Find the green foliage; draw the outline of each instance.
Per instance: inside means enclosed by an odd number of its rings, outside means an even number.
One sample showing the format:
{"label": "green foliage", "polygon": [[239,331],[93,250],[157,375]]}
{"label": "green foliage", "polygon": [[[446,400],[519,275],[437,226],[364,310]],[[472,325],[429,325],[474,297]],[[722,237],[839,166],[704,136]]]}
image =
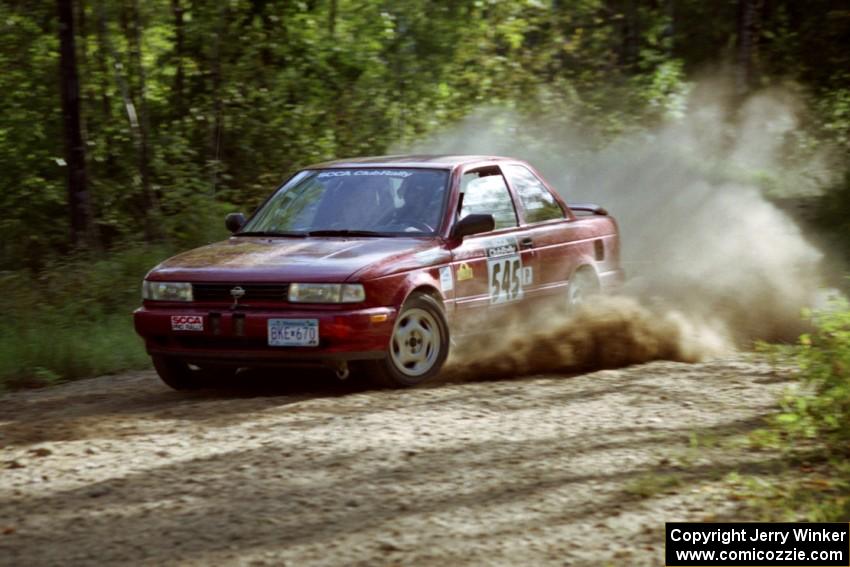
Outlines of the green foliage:
{"label": "green foliage", "polygon": [[[842,255],[846,263],[850,266],[850,214],[850,168],[847,164],[847,157],[850,153],[850,87],[825,89],[812,102],[817,129],[817,134],[820,139],[827,140],[835,152],[836,169],[845,171],[844,176],[827,187],[816,211],[816,229],[821,233],[826,244],[830,249]],[[843,72],[842,76],[847,80],[847,74]]]}
{"label": "green foliage", "polygon": [[26,323],[22,328],[5,329],[0,334],[0,391],[7,388],[43,386],[71,379],[101,375],[134,368],[142,368],[149,364],[149,359],[141,342],[133,330],[128,312],[121,314],[112,314],[93,321],[62,318],[60,314],[39,317]]}
{"label": "green foliage", "polygon": [[0,309],[4,314],[4,323],[0,330],[0,388],[27,385],[44,385],[59,381],[141,367],[149,363],[143,345],[135,334],[130,313],[139,303],[141,281],[147,270],[173,252],[168,249],[137,244],[124,246],[106,258],[84,253],[54,261],[35,276],[21,272],[0,274],[0,286],[5,292],[0,298]]}
{"label": "green foliage", "polygon": [[[97,344],[97,333],[126,338],[125,352],[140,352],[129,328],[117,331],[135,300],[135,285],[153,256],[222,238],[224,212],[250,211],[297,167],[336,157],[375,154],[415,141],[481,108],[510,108],[528,119],[546,123],[551,136],[594,134],[597,146],[623,131],[640,129],[681,113],[693,77],[706,67],[735,61],[736,2],[719,7],[695,0],[655,3],[620,0],[529,0],[456,2],[347,0],[231,0],[216,2],[189,0],[74,0],[77,58],[88,181],[96,240],[95,266],[88,272],[86,256],[70,247],[67,177],[59,87],[58,26],[55,3],[0,0],[0,207],[0,272],[5,293],[0,301],[16,326],[0,328],[1,376],[38,374],[46,381],[87,372],[47,349],[28,351],[24,339],[41,344],[90,336],[89,344]],[[756,40],[762,84],[799,79],[810,89],[818,137],[828,139],[843,152],[850,150],[848,52],[845,48],[850,19],[845,6],[834,0],[814,0],[805,4],[778,0],[764,10]],[[839,235],[850,235],[844,211],[850,206],[850,189],[836,188],[829,206],[839,212],[825,221]],[[561,160],[547,140],[516,140],[539,146],[541,159]],[[850,250],[850,236],[839,236],[838,243]]]}
{"label": "green foliage", "polygon": [[760,349],[772,357],[773,362],[787,367],[792,363],[799,371],[802,387],[782,400],[782,412],[775,416],[771,428],[757,432],[750,438],[754,447],[780,448],[791,455],[792,470],[785,479],[760,485],[754,505],[762,510],[763,516],[778,520],[845,521],[850,513],[850,406],[850,303],[843,299],[834,302],[830,309],[809,314],[815,330],[800,337],[798,345],[791,347],[761,345]]}
{"label": "green foliage", "polygon": [[804,383],[803,391],[787,397],[783,403],[784,412],[778,415],[776,419],[778,424],[795,435],[817,439],[825,444],[830,451],[849,456],[850,442],[850,304],[843,299],[836,300],[831,309],[815,313],[811,317],[815,330],[800,337],[799,344],[791,353],[792,359],[798,366]]}
{"label": "green foliage", "polygon": [[[674,30],[671,14],[661,8],[598,0],[574,2],[487,1],[446,3],[411,0],[389,3],[366,0],[287,2],[280,0],[230,0],[226,2],[76,0],[76,34],[87,165],[96,231],[104,249],[142,236],[184,243],[216,232],[200,222],[214,211],[252,208],[297,167],[335,157],[382,153],[455,121],[477,107],[504,104],[553,117],[576,128],[597,121],[605,133],[616,133],[630,124],[675,113],[686,81],[674,44],[686,42],[685,30]],[[0,243],[0,269],[41,269],[53,255],[68,252],[64,152],[58,86],[57,24],[53,4],[0,1],[0,88],[5,94],[0,103],[0,204],[5,212],[0,229],[17,237]],[[140,147],[143,138],[149,151],[146,161]]]}
{"label": "green foliage", "polygon": [[672,493],[686,483],[686,480],[682,474],[670,473],[654,473],[641,476],[630,482],[625,488],[625,493],[634,498],[645,499],[656,497],[660,494],[667,493]]}
{"label": "green foliage", "polygon": [[846,151],[850,151],[850,88],[838,88],[826,90],[813,104],[819,117],[821,127],[825,136],[832,142]]}
{"label": "green foliage", "polygon": [[734,490],[737,498],[746,500],[752,516],[762,521],[844,522],[850,514],[850,462],[839,460],[824,462],[812,462],[789,458],[785,469],[774,477],[744,475],[734,479],[727,479],[730,488]]}
{"label": "green foliage", "polygon": [[848,212],[850,208],[850,171],[849,169],[840,182],[828,190],[820,201],[817,211],[818,228],[824,235],[824,239],[828,247],[844,256],[845,261],[850,263],[850,216]]}

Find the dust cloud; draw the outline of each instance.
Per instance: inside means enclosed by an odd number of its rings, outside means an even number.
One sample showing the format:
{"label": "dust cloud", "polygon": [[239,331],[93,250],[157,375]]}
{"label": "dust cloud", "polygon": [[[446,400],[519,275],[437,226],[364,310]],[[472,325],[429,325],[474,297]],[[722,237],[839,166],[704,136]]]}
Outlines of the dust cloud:
{"label": "dust cloud", "polygon": [[734,100],[730,89],[716,83],[694,87],[679,112],[654,129],[634,131],[600,147],[593,132],[585,127],[571,131],[568,120],[533,120],[497,109],[483,110],[446,134],[416,146],[416,152],[508,155],[525,159],[539,169],[568,202],[596,202],[607,208],[620,224],[623,262],[628,282],[619,296],[601,298],[573,313],[551,314],[544,320],[513,317],[507,335],[473,342],[454,349],[453,366],[476,372],[539,372],[578,367],[613,367],[654,360],[700,361],[751,346],[754,340],[792,340],[802,329],[801,309],[812,304],[823,285],[820,276],[821,253],[808,242],[795,220],[766,197],[764,187],[787,194],[813,194],[828,175],[827,159],[814,154],[799,159],[801,107],[789,92],[762,92],[745,101]]}
{"label": "dust cloud", "polygon": [[533,373],[571,371],[621,367],[653,360],[667,360],[694,362],[729,353],[732,347],[722,327],[687,316],[678,310],[646,308],[635,297],[607,296],[581,306],[573,312],[547,310],[545,315],[506,315],[507,320],[493,326],[510,331],[459,339],[450,359],[450,375],[455,378],[470,379],[482,377],[526,375]]}

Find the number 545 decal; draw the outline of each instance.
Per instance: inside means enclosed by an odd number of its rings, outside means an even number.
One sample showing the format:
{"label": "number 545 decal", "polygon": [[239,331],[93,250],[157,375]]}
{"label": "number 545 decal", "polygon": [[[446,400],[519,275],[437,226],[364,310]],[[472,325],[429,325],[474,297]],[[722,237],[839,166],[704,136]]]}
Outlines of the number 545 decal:
{"label": "number 545 decal", "polygon": [[519,254],[488,260],[488,273],[490,285],[490,304],[497,304],[521,299],[523,295],[522,264]]}
{"label": "number 545 decal", "polygon": [[531,268],[524,268],[518,250],[516,239],[500,239],[491,243],[487,250],[488,277],[490,304],[498,304],[522,299],[524,285],[531,283],[532,275]]}

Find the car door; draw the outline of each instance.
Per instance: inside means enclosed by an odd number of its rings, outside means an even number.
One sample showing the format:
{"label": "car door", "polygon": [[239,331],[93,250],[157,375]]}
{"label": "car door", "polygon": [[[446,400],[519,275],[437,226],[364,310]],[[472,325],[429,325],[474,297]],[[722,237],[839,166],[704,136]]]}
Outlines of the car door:
{"label": "car door", "polygon": [[491,232],[466,237],[457,247],[452,250],[457,315],[461,321],[474,324],[485,318],[501,313],[524,298],[527,279],[527,259],[523,258],[522,241],[524,232],[520,225],[513,197],[499,167],[493,165],[468,170],[461,176],[458,219],[470,214],[493,214],[496,228]]}
{"label": "car door", "polygon": [[522,223],[535,255],[533,284],[529,286],[528,293],[534,298],[542,298],[562,294],[566,297],[566,287],[574,269],[589,257],[593,258],[594,245],[579,221],[565,222],[568,214],[543,181],[529,168],[522,164],[505,164],[502,169],[515,195],[520,213]]}

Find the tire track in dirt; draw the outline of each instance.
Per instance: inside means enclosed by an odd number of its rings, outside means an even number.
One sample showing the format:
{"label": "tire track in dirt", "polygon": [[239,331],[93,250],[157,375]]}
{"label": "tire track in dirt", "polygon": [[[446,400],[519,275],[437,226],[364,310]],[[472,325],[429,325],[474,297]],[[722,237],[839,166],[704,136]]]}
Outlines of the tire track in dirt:
{"label": "tire track in dirt", "polygon": [[[286,379],[262,373],[245,377],[241,386],[192,394],[171,392],[150,372],[130,373],[0,396],[0,565],[119,564],[125,563],[346,565],[513,564],[662,564],[664,520],[699,520],[734,513],[736,504],[723,493],[722,477],[735,470],[770,472],[780,465],[775,454],[730,449],[724,441],[759,426],[789,379],[763,364],[740,357],[697,364],[660,362],[570,377],[540,376],[509,380],[444,383],[407,391],[370,391],[315,375]],[[713,440],[706,447],[694,447],[693,438]]]}

